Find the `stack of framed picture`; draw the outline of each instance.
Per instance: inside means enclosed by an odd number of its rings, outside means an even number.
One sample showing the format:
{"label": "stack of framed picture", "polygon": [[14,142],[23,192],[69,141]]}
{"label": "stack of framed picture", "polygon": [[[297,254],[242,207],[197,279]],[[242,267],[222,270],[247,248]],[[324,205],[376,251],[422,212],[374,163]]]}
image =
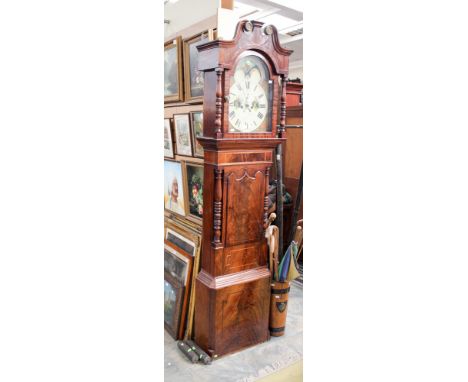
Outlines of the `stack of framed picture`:
{"label": "stack of framed picture", "polygon": [[198,225],[202,225],[203,209],[203,180],[204,176],[203,169],[203,164],[183,160],[179,161],[171,160],[164,160],[164,207],[167,212],[174,213]]}
{"label": "stack of framed picture", "polygon": [[172,118],[165,118],[164,123],[164,156],[168,158],[174,158],[175,154],[188,157],[203,158],[203,148],[198,142],[196,138],[201,136],[203,132],[203,111],[192,111],[188,113],[174,113]]}
{"label": "stack of framed picture", "polygon": [[175,339],[192,339],[192,325],[195,306],[195,280],[198,273],[200,261],[203,208],[204,172],[203,163],[204,151],[196,139],[203,134],[203,98],[204,82],[203,73],[198,72],[198,45],[214,39],[216,30],[211,29],[185,39],[180,36],[165,43],[164,58],[165,62],[164,79],[165,110],[164,129],[164,201],[165,213],[164,236],[165,241],[164,252],[164,315],[165,329]]}
{"label": "stack of framed picture", "polygon": [[165,220],[164,263],[164,324],[166,329],[174,339],[191,338],[194,309],[195,284],[195,280],[198,273],[199,267],[201,244],[201,236],[197,233],[190,230],[168,219]]}

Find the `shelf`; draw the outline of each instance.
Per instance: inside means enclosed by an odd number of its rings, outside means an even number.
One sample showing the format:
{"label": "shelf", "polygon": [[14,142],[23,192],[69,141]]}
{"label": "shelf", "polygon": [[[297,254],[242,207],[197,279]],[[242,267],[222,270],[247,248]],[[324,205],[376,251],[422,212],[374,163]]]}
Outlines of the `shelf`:
{"label": "shelf", "polygon": [[196,101],[192,102],[174,102],[166,103],[164,104],[164,108],[178,107],[185,106],[190,106],[203,105],[203,101]]}

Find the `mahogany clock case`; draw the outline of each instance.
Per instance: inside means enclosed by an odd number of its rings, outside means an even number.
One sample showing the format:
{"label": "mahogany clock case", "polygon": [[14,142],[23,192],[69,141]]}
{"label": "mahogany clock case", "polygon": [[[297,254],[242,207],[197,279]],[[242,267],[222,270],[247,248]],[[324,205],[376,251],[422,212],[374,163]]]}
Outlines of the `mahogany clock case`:
{"label": "mahogany clock case", "polygon": [[[267,244],[264,236],[267,221],[269,173],[273,162],[273,151],[285,138],[285,80],[287,76],[290,51],[280,47],[276,29],[255,21],[243,21],[238,24],[234,39],[230,41],[215,40],[199,46],[199,67],[205,74],[203,113],[204,118],[203,135],[199,140],[204,149],[204,201],[201,270],[196,281],[195,341],[212,356],[226,354],[269,340],[270,272],[267,265]],[[271,82],[271,125],[266,132],[256,133],[230,132],[228,110],[230,82],[237,63],[247,55],[257,56],[266,64]],[[280,124],[277,128],[278,110]]]}

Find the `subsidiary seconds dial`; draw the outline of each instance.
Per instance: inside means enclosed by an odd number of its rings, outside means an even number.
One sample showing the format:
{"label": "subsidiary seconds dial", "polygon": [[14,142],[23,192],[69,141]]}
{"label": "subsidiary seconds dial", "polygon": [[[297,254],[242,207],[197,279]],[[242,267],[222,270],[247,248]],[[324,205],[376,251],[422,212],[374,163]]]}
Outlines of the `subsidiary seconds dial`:
{"label": "subsidiary seconds dial", "polygon": [[265,69],[258,65],[262,63],[252,59],[258,57],[247,57],[237,65],[232,81],[229,92],[229,109],[228,113],[229,123],[229,131],[246,133],[251,132],[265,131],[268,124],[267,117],[269,113],[269,100],[267,95],[268,87],[268,81],[265,77]]}

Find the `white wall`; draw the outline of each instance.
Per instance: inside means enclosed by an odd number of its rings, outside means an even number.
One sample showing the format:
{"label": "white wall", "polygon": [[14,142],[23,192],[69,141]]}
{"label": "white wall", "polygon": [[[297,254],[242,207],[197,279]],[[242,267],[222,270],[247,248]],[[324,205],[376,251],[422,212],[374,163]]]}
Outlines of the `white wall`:
{"label": "white wall", "polygon": [[170,24],[165,24],[165,29],[164,34],[165,38],[171,37],[179,32],[212,16],[215,16],[220,5],[220,0],[180,0],[174,3],[167,3],[164,7],[165,11],[164,14],[164,18],[169,20]]}
{"label": "white wall", "polygon": [[296,68],[292,69],[289,70],[288,78],[290,79],[294,79],[299,78],[302,80],[303,80],[303,69],[301,66],[300,68]]}

